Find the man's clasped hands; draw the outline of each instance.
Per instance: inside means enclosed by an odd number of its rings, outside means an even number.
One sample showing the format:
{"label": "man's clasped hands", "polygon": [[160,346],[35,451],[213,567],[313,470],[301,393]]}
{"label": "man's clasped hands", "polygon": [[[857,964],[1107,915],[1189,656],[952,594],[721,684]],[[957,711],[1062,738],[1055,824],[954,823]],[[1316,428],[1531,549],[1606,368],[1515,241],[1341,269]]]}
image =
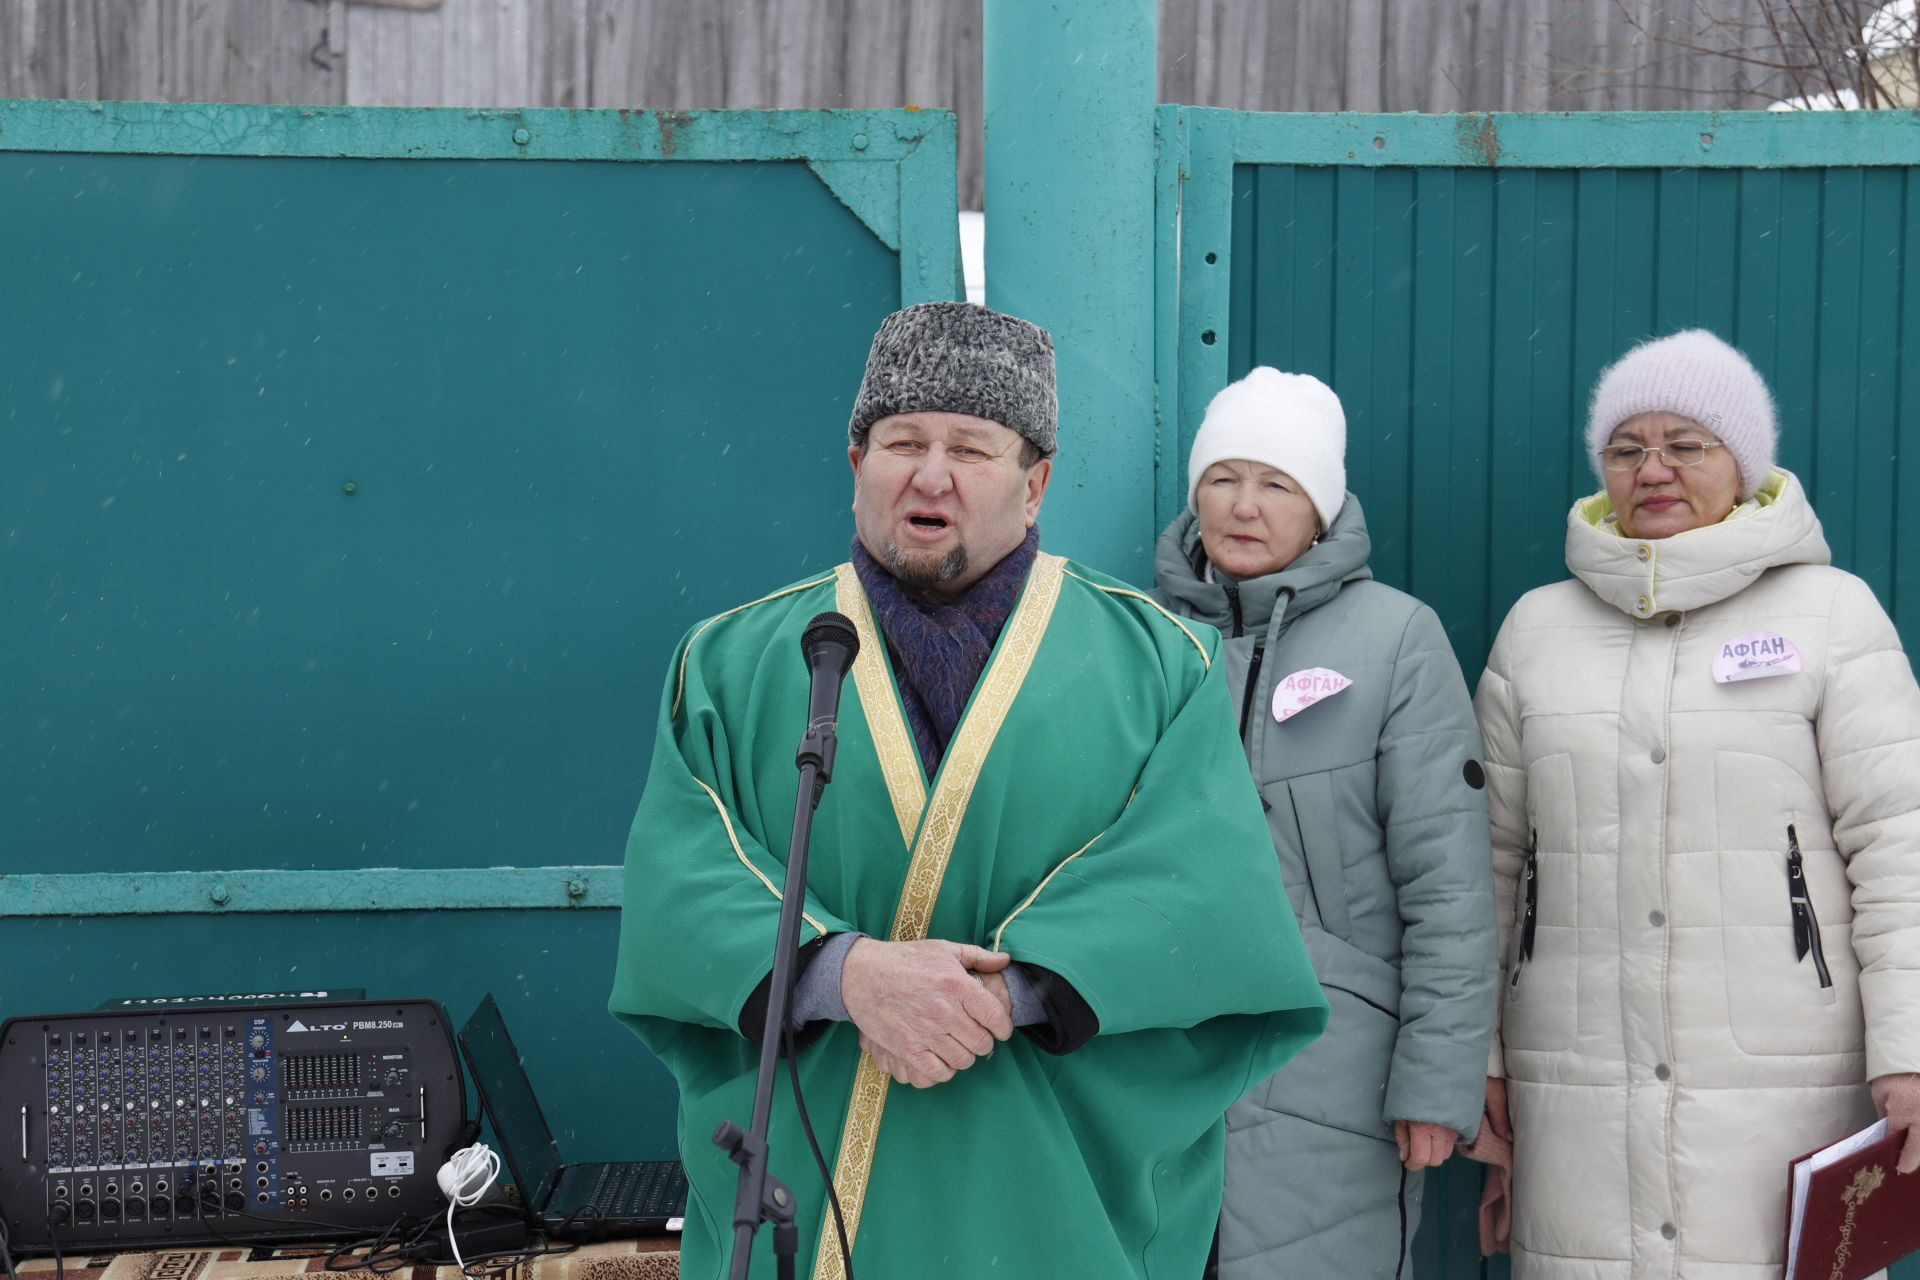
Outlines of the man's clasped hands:
{"label": "man's clasped hands", "polygon": [[859,1030],[861,1046],[896,1082],[925,1089],[950,1080],[1013,1035],[1012,1003],[1003,974],[1010,956],[971,945],[939,940],[891,942],[862,937],[846,952],[841,974],[841,995],[850,1017]]}

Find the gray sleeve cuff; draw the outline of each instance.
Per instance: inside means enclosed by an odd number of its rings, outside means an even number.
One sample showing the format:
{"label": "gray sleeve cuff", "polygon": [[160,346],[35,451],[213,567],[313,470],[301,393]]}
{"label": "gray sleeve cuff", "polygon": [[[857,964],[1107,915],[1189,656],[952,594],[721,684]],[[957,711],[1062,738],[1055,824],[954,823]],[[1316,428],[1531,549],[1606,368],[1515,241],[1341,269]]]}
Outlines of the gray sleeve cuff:
{"label": "gray sleeve cuff", "polygon": [[840,982],[845,958],[853,943],[867,936],[856,931],[830,935],[821,945],[820,951],[794,986],[789,1022],[796,1031],[814,1021],[847,1021],[849,1015],[841,995]]}
{"label": "gray sleeve cuff", "polygon": [[1015,1026],[1029,1026],[1047,1022],[1048,1015],[1023,965],[1013,961],[1002,972],[1012,1004],[1012,1019]]}

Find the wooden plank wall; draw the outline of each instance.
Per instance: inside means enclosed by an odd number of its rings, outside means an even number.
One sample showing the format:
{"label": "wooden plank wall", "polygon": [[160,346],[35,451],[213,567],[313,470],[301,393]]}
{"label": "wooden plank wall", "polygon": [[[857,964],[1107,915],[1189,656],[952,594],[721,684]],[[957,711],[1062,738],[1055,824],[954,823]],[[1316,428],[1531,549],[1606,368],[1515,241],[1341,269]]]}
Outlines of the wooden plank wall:
{"label": "wooden plank wall", "polygon": [[[1792,92],[1784,82],[1745,62],[1683,53],[1681,40],[1724,47],[1762,17],[1762,0],[1286,0],[1159,0],[1161,100],[1253,110],[1329,111],[1644,110],[1761,107]],[[1656,45],[1634,27],[1636,23],[1676,43]]]}
{"label": "wooden plank wall", "polygon": [[[981,0],[448,0],[425,12],[332,0],[0,0],[0,96],[400,105],[703,108],[947,106],[960,113],[961,202],[978,208],[981,186]],[[1653,50],[1622,16],[1623,3],[1649,27],[1683,35],[1701,25],[1703,11],[1734,22],[1754,20],[1764,0],[1159,0],[1161,100],[1261,110],[1422,111],[1753,107],[1790,91],[1742,62]]]}
{"label": "wooden plank wall", "polygon": [[0,0],[0,97],[238,102],[345,103],[344,77],[326,69],[324,43],[329,5],[308,0]]}

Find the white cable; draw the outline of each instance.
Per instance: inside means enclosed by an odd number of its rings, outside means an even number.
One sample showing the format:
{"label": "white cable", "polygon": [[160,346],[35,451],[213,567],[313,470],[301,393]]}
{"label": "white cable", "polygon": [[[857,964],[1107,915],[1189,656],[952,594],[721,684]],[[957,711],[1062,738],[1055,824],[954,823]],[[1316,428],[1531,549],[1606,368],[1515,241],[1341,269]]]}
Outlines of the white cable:
{"label": "white cable", "polygon": [[455,1153],[440,1169],[437,1176],[438,1185],[450,1203],[447,1213],[447,1232],[449,1245],[463,1274],[467,1267],[460,1253],[454,1226],[454,1215],[460,1209],[477,1205],[499,1177],[501,1166],[500,1155],[482,1143],[476,1143]]}

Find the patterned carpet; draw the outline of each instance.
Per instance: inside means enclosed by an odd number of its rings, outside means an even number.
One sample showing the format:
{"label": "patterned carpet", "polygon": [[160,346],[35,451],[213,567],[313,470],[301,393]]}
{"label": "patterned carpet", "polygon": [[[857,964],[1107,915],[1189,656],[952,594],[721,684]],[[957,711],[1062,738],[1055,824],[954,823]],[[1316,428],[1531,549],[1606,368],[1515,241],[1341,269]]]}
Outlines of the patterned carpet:
{"label": "patterned carpet", "polygon": [[[65,1280],[291,1280],[325,1274],[326,1247],[263,1247],[253,1248],[226,1247],[217,1249],[67,1255],[64,1261]],[[678,1241],[670,1239],[612,1241],[584,1246],[574,1252],[540,1258],[503,1274],[507,1280],[678,1280]],[[456,1267],[406,1266],[391,1274],[398,1280],[460,1280]],[[37,1258],[20,1263],[18,1273],[39,1280],[51,1280],[56,1269],[52,1258]],[[369,1280],[372,1273],[364,1269],[336,1273],[357,1280]]]}

